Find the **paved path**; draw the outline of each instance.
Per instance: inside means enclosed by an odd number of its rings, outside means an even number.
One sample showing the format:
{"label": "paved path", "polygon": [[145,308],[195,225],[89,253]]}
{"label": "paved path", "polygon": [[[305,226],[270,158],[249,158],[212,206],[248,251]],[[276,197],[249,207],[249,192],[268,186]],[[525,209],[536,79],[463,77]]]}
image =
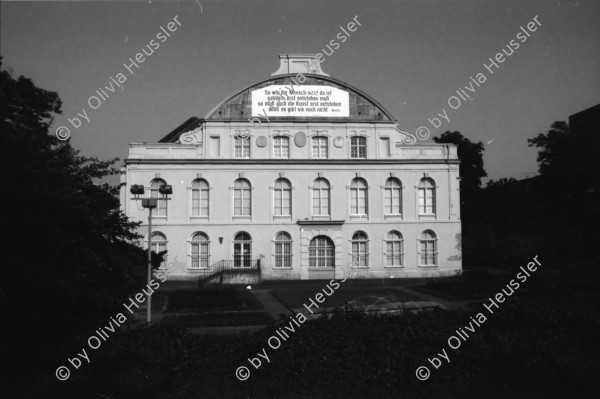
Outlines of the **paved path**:
{"label": "paved path", "polygon": [[[446,310],[451,310],[460,308],[473,301],[449,301],[433,295],[412,289],[410,286],[399,285],[388,287],[395,289],[413,297],[419,298],[421,300],[389,304],[387,305],[396,305],[397,310],[410,310],[429,309],[437,307]],[[280,315],[292,315],[295,313],[301,312],[310,318],[318,317],[321,312],[333,311],[333,309],[321,309],[313,315],[304,308],[290,310],[271,294],[270,289],[252,289],[251,292],[263,306],[265,312],[271,316],[274,320],[278,320]],[[211,334],[222,335],[239,334],[243,332],[254,332],[267,326],[263,325],[251,325],[249,326],[226,326],[204,327],[196,327],[188,328],[188,331],[195,335],[207,335]],[[375,304],[365,309],[370,313],[382,313],[391,312],[395,306],[384,306],[382,307]],[[145,325],[145,304],[136,312],[137,320],[139,321],[138,328]],[[159,324],[161,319],[168,314],[155,314],[153,311],[153,325]],[[172,289],[180,289],[191,285],[188,281],[180,286],[168,287]]]}
{"label": "paved path", "polygon": [[238,334],[244,332],[252,332],[257,331],[265,327],[265,325],[256,325],[252,326],[237,326],[215,327],[192,327],[187,329],[191,334],[198,335],[221,335]]}
{"label": "paved path", "polygon": [[400,287],[394,287],[398,290],[406,293],[406,294],[414,296],[420,298],[425,302],[431,303],[440,307],[441,309],[448,310],[452,309],[454,305],[450,302],[438,297],[417,291],[405,286]]}
{"label": "paved path", "polygon": [[274,320],[278,319],[280,314],[288,315],[292,315],[292,311],[286,307],[278,300],[267,290],[255,290],[251,290],[251,291],[257,299],[263,305],[265,310]]}

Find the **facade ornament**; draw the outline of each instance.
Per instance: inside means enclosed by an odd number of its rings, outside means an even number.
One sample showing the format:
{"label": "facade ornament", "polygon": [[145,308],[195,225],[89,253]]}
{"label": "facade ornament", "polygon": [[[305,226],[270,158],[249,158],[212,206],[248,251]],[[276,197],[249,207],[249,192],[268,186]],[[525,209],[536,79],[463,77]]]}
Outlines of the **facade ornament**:
{"label": "facade ornament", "polygon": [[395,126],[395,130],[399,132],[401,135],[401,143],[405,145],[413,145],[415,144],[417,140],[415,136],[407,132],[403,131],[399,129],[397,123]]}
{"label": "facade ornament", "polygon": [[203,125],[202,125],[191,131],[187,132],[183,134],[179,137],[179,142],[182,144],[201,144],[202,142],[202,137]]}

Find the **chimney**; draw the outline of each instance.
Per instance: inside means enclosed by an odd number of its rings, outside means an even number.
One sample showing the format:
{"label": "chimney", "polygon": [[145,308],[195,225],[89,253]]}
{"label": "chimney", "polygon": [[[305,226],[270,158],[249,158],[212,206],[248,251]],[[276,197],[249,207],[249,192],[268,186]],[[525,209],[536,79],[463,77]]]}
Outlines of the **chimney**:
{"label": "chimney", "polygon": [[315,74],[325,76],[330,76],[321,70],[320,63],[316,61],[316,54],[279,54],[280,61],[280,65],[278,70],[270,75],[273,76],[289,74]]}

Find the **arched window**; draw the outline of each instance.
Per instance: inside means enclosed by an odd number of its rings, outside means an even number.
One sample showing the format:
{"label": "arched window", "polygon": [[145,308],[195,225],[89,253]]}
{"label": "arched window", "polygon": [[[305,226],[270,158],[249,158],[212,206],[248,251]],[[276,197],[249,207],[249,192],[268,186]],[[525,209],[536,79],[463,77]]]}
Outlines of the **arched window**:
{"label": "arched window", "polygon": [[430,230],[425,230],[421,235],[419,240],[420,246],[420,266],[437,266],[437,241],[436,236],[434,232]]}
{"label": "arched window", "polygon": [[368,238],[365,232],[360,231],[355,233],[352,237],[351,243],[352,249],[352,263],[351,263],[353,267],[368,267],[369,265]]}
{"label": "arched window", "polygon": [[250,158],[250,140],[251,140],[250,136],[246,134],[247,135],[238,135],[234,136],[234,158]]}
{"label": "arched window", "polygon": [[[167,251],[167,246],[168,242],[166,237],[163,233],[159,232],[153,232],[151,236],[151,250],[157,254],[164,251]],[[168,263],[167,262],[167,253],[163,257],[163,261],[160,266],[161,269],[164,269]]]}
{"label": "arched window", "polygon": [[289,234],[285,232],[279,232],[275,238],[275,251],[274,255],[275,261],[275,267],[279,268],[283,267],[287,268],[292,267],[292,242],[291,238]]}
{"label": "arched window", "polygon": [[274,215],[281,216],[291,216],[291,186],[290,182],[286,179],[279,179],[275,181],[274,190]]}
{"label": "arched window", "polygon": [[309,267],[335,267],[335,249],[334,245],[332,241],[329,237],[325,236],[317,236],[312,239],[309,245]]}
{"label": "arched window", "polygon": [[367,184],[362,178],[356,178],[352,180],[350,188],[350,215],[368,215],[368,207]]}
{"label": "arched window", "polygon": [[251,263],[252,255],[252,241],[251,237],[248,233],[244,232],[239,232],[234,238],[234,267],[250,267],[252,262]]}
{"label": "arched window", "polygon": [[153,216],[167,216],[167,200],[163,200],[164,196],[163,194],[160,194],[159,190],[162,185],[166,185],[165,181],[161,179],[156,179],[151,182],[150,189],[150,196],[153,198],[157,198],[157,206],[151,209]]}
{"label": "arched window", "polygon": [[328,138],[325,136],[313,136],[312,139],[312,158],[321,159],[328,159]]}
{"label": "arched window", "polygon": [[385,239],[385,256],[387,261],[386,264],[388,266],[403,266],[403,240],[402,236],[399,232],[395,231],[389,231]]}
{"label": "arched window", "polygon": [[402,189],[401,182],[396,178],[388,178],[385,184],[384,191],[384,208],[385,214],[390,215],[396,215],[402,213]]}
{"label": "arched window", "polygon": [[420,181],[418,189],[419,201],[419,214],[430,214],[432,215],[436,213],[435,198],[435,184],[433,180],[429,178],[424,178]]}
{"label": "arched window", "polygon": [[191,268],[195,269],[200,268],[209,268],[210,248],[210,242],[207,235],[203,233],[199,232],[193,235],[190,242],[191,246]]}
{"label": "arched window", "polygon": [[251,187],[249,181],[245,179],[237,179],[234,183],[234,216],[251,216]]}
{"label": "arched window", "polygon": [[285,136],[275,136],[273,139],[273,154],[274,158],[278,158],[289,159],[289,138]]}
{"label": "arched window", "polygon": [[207,182],[203,179],[196,179],[192,184],[192,216],[209,216],[209,187]]}
{"label": "arched window", "polygon": [[351,158],[366,158],[367,153],[366,148],[366,137],[355,136],[350,138],[350,142]]}
{"label": "arched window", "polygon": [[313,203],[313,215],[320,216],[326,216],[330,215],[330,186],[327,180],[323,178],[317,178],[313,183],[312,191],[313,195],[312,199]]}

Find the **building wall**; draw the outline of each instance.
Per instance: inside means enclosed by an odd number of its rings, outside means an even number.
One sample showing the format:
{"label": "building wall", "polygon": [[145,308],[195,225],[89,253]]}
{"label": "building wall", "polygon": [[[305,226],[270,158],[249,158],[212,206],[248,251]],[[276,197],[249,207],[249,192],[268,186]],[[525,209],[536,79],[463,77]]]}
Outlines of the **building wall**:
{"label": "building wall", "polygon": [[[233,259],[232,238],[240,231],[248,232],[253,238],[253,259],[261,258],[263,278],[284,279],[294,278],[309,279],[319,275],[308,267],[308,244],[311,238],[321,233],[331,238],[336,246],[335,277],[342,277],[351,270],[350,239],[355,232],[364,231],[369,239],[369,268],[352,274],[358,277],[414,277],[450,275],[461,269],[459,197],[458,188],[458,166],[443,163],[367,164],[315,162],[310,160],[290,164],[239,164],[234,161],[220,164],[191,164],[187,161],[164,164],[129,164],[125,178],[129,184],[143,184],[148,193],[152,179],[161,178],[174,189],[167,206],[167,217],[153,217],[153,231],[161,231],[168,238],[168,273],[179,278],[194,278],[196,271],[191,269],[190,248],[189,240],[195,232],[204,232],[210,239],[210,264],[223,259]],[[240,177],[247,179],[252,187],[252,217],[237,218],[233,216],[233,182]],[[331,214],[328,218],[312,217],[312,182],[320,176],[330,182]],[[418,260],[418,236],[428,228],[436,234],[438,241],[438,267],[420,267]],[[385,267],[384,250],[384,237],[391,229],[402,233],[404,241],[404,267]],[[275,180],[282,177],[292,184],[292,215],[288,217],[275,216],[273,210],[273,187]],[[274,238],[282,230],[291,235],[293,242],[293,268],[288,270],[275,269],[274,264]],[[402,216],[384,215],[383,186],[391,175],[402,182]],[[350,216],[350,182],[357,176],[365,180],[368,186],[368,217]],[[417,190],[420,179],[426,176],[434,180],[436,187],[436,216],[419,216]],[[209,183],[209,218],[191,216],[191,183],[200,177]],[[139,203],[130,198],[124,201],[125,211],[132,219],[147,222],[147,212]],[[305,219],[323,221],[344,221],[341,225],[312,226],[297,224]]]}
{"label": "building wall", "polygon": [[[196,278],[200,272],[191,268],[190,240],[195,233],[203,232],[210,240],[210,264],[233,259],[233,239],[238,232],[247,232],[252,238],[252,259],[261,259],[263,278],[278,279],[413,277],[452,275],[461,271],[461,237],[458,159],[455,145],[418,143],[415,137],[399,129],[393,117],[376,101],[358,89],[325,74],[318,65],[309,71],[306,67],[313,55],[280,55],[280,69],[272,76],[239,91],[218,105],[202,119],[191,118],[157,143],[130,143],[121,192],[122,209],[129,218],[143,222],[141,231],[147,233],[147,211],[129,193],[132,184],[143,184],[147,196],[152,180],[159,178],[172,186],[166,217],[154,217],[154,231],[161,231],[168,239],[167,270],[172,279]],[[309,243],[318,235],[328,236],[335,245],[335,268],[314,268],[309,266]],[[234,217],[233,186],[237,178],[247,179],[251,184],[252,208],[251,217]],[[286,178],[292,185],[292,216],[278,217],[274,215],[274,183],[279,178]],[[383,187],[390,176],[399,179],[402,185],[402,215],[384,215]],[[209,217],[193,217],[192,212],[192,181],[203,178],[210,186]],[[403,236],[404,255],[402,267],[387,267],[384,252],[384,237],[393,229]],[[330,183],[330,215],[312,215],[312,184],[319,176]],[[356,177],[366,180],[368,188],[368,215],[355,216],[350,213],[350,185]],[[274,259],[274,237],[283,230],[292,237],[292,266],[287,269],[276,269]],[[417,186],[424,177],[435,182],[435,215],[419,214]],[[426,230],[434,231],[436,237],[437,263],[433,266],[422,266],[419,255],[419,237]],[[353,264],[351,238],[359,230],[368,236],[369,267],[358,268]],[[328,150],[326,159],[314,159],[312,145],[314,136],[326,137]],[[290,154],[286,159],[276,158],[274,143],[276,136],[288,137]],[[313,107],[321,115],[300,107],[301,96],[310,92],[313,97],[318,93],[325,93]],[[366,139],[366,155],[362,158],[352,157],[351,144],[353,136]],[[235,151],[236,137],[249,144],[250,153],[240,158]],[[270,113],[290,103],[297,104],[276,117]],[[260,100],[267,91],[275,96]],[[329,98],[332,111],[319,111],[327,108]],[[254,94],[257,106],[251,101]]]}

